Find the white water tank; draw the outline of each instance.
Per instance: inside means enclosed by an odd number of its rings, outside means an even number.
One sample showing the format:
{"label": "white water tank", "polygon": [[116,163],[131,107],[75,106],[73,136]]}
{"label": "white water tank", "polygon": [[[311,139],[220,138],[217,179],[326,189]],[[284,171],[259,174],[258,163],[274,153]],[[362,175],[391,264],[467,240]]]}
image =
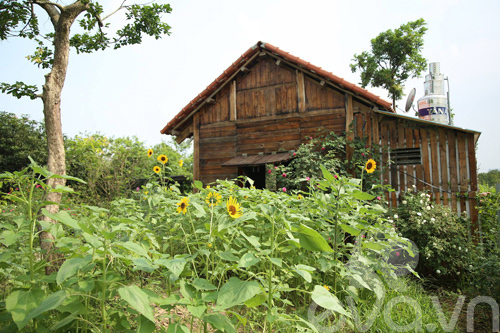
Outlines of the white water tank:
{"label": "white water tank", "polygon": [[449,125],[449,113],[447,99],[444,88],[444,75],[440,73],[440,62],[429,63],[429,74],[426,76],[424,85],[425,95],[417,101],[419,118],[433,121],[444,124]]}

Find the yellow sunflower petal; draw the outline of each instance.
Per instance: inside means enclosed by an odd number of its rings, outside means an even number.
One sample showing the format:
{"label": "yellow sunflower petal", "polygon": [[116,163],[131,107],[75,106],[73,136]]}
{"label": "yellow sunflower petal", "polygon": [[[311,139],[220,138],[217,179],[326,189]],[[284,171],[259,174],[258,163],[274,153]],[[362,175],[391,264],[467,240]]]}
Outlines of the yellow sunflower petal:
{"label": "yellow sunflower petal", "polygon": [[376,164],[375,160],[371,159],[370,159],[366,162],[365,167],[365,169],[367,173],[373,173],[376,169]]}

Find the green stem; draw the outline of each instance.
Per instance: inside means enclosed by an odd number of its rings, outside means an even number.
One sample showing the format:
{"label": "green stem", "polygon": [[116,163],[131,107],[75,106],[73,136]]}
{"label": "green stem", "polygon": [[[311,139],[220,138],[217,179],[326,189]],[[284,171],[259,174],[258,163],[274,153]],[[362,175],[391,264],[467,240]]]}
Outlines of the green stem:
{"label": "green stem", "polygon": [[102,262],[103,276],[103,288],[101,298],[101,306],[102,326],[102,331],[104,332],[106,328],[106,315],[105,311],[106,291],[106,274],[107,270],[106,259],[107,255],[106,252],[107,246],[106,248],[106,243],[104,240],[104,257]]}
{"label": "green stem", "polygon": [[[273,269],[273,265],[271,261],[269,261],[268,283],[268,314],[270,318],[273,303],[272,302],[273,294],[272,285]],[[274,241],[275,225],[274,218],[271,218],[271,242],[270,247],[271,251],[270,253],[270,257],[273,257],[274,245]],[[269,326],[269,331],[272,332],[272,324],[270,321]]]}
{"label": "green stem", "polygon": [[340,188],[337,189],[336,209],[334,221],[334,227],[335,225],[334,232],[334,256],[335,260],[334,273],[333,279],[334,285],[334,291],[336,294],[337,290],[337,285],[336,283],[338,258],[337,254],[338,250],[337,248],[338,228],[338,217],[340,197]]}

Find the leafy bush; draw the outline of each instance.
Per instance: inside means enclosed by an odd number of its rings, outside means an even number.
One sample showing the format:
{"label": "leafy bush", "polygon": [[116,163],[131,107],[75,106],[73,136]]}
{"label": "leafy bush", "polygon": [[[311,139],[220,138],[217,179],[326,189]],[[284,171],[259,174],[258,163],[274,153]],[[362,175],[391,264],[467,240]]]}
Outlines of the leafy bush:
{"label": "leafy bush", "polygon": [[10,172],[23,170],[29,163],[28,156],[31,156],[34,160],[39,161],[42,165],[46,163],[47,157],[47,146],[45,130],[42,123],[30,119],[25,114],[19,118],[14,114],[0,111],[0,172],[6,171]]}
{"label": "leafy bush", "polygon": [[404,195],[394,215],[394,222],[400,234],[415,242],[419,250],[419,262],[416,270],[422,277],[433,278],[438,285],[445,285],[451,287],[457,287],[463,276],[469,273],[473,264],[473,252],[475,248],[470,239],[468,232],[469,220],[454,213],[449,208],[442,205],[434,205],[430,199],[430,195],[425,192],[415,192],[410,189]]}
{"label": "leafy bush", "polygon": [[362,170],[368,159],[378,160],[379,156],[377,146],[371,148],[367,146],[365,140],[358,138],[348,144],[353,148],[353,156],[351,160],[346,160],[346,141],[345,136],[340,136],[332,132],[326,133],[320,130],[316,137],[310,137],[308,142],[300,145],[296,152],[292,153],[290,162],[283,165],[276,166],[268,165],[268,177],[272,177],[276,184],[276,188],[282,190],[284,188],[288,190],[306,190],[309,186],[308,182],[312,180],[319,179],[323,177],[320,167],[323,166],[337,177],[344,177],[351,176],[357,178],[363,177],[363,190],[378,193],[371,187],[379,182],[380,176],[380,172],[376,167],[374,173],[367,173]]}
{"label": "leafy bush", "polygon": [[130,195],[131,191],[142,186],[152,179],[158,179],[153,169],[158,163],[155,158],[161,154],[168,156],[167,170],[163,170],[163,176],[182,175],[190,175],[192,168],[192,158],[184,157],[185,162],[181,168],[179,161],[184,158],[165,142],[152,148],[155,155],[149,158],[144,144],[135,137],[129,138],[108,138],[100,134],[78,136],[66,140],[66,156],[68,173],[88,182],[83,186],[76,183],[70,183],[81,195],[82,200],[87,203],[94,204],[111,201],[117,198]]}
{"label": "leafy bush", "polygon": [[500,303],[500,277],[498,273],[500,270],[500,221],[497,215],[500,210],[500,193],[496,193],[494,189],[490,189],[490,192],[483,192],[479,194],[478,199],[479,204],[478,208],[480,228],[480,242],[478,245],[478,253],[473,270],[473,275],[471,281],[471,285],[473,291],[485,296],[490,296],[496,299]]}

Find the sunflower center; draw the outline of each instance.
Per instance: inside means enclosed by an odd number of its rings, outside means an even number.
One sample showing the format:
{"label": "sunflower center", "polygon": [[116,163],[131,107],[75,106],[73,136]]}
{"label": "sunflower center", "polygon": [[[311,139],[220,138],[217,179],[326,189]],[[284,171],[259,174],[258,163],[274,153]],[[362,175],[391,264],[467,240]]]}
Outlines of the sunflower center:
{"label": "sunflower center", "polygon": [[236,207],[232,205],[229,206],[229,211],[231,215],[235,215],[236,213]]}
{"label": "sunflower center", "polygon": [[183,211],[186,207],[186,205],[183,201],[180,205],[180,207]]}
{"label": "sunflower center", "polygon": [[367,169],[371,169],[373,166],[373,165],[370,161],[367,165]]}

